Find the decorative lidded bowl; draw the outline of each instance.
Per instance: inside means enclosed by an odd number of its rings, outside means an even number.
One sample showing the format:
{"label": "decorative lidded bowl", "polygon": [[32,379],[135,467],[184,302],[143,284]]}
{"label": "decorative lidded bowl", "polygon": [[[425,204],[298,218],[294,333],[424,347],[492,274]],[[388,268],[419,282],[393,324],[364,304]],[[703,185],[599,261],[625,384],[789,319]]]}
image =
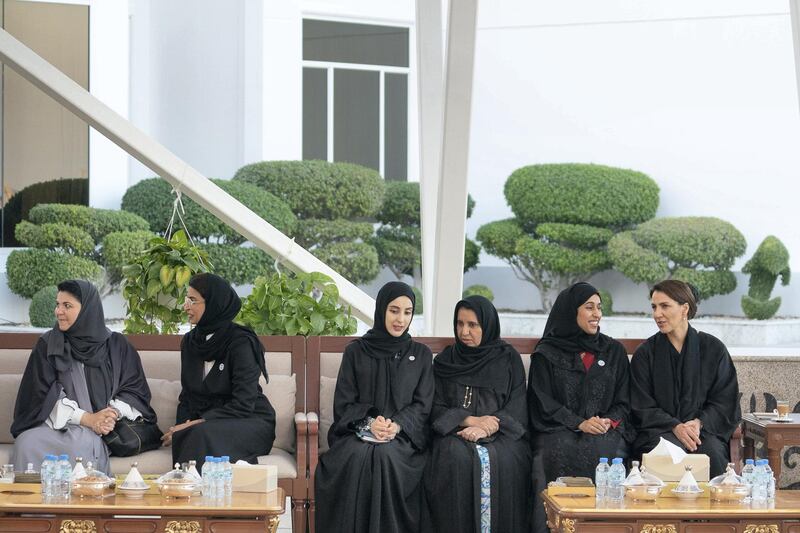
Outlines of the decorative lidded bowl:
{"label": "decorative lidded bowl", "polygon": [[86,475],[72,480],[72,485],[71,494],[75,496],[84,497],[102,498],[110,488],[114,486],[115,481],[104,473],[98,470],[94,469],[91,462],[87,462],[85,471]]}
{"label": "decorative lidded bowl", "polygon": [[157,479],[156,483],[159,488],[160,494],[168,498],[190,498],[195,491],[200,489],[203,481],[197,475],[182,469],[177,462],[174,469],[166,473]]}
{"label": "decorative lidded bowl", "polygon": [[711,499],[717,501],[740,501],[746,498],[750,493],[750,488],[743,478],[735,473],[734,464],[729,463],[725,473],[715,477],[709,481],[709,489]]}

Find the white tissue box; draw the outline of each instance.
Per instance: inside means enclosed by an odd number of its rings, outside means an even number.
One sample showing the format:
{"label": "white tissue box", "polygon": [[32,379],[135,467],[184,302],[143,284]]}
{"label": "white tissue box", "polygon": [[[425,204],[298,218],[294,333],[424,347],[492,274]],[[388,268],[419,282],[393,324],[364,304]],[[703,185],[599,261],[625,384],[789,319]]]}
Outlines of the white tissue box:
{"label": "white tissue box", "polygon": [[268,492],[277,488],[277,466],[271,465],[233,464],[232,490],[239,492],[250,492],[263,493]]}
{"label": "white tissue box", "polygon": [[666,455],[654,455],[651,451],[642,455],[642,465],[647,468],[647,472],[654,475],[663,481],[668,482],[676,482],[680,480],[685,472],[685,467],[688,465],[692,466],[692,472],[697,482],[705,482],[709,481],[710,473],[710,464],[709,457],[704,454],[687,454],[681,462],[675,464],[670,456]]}

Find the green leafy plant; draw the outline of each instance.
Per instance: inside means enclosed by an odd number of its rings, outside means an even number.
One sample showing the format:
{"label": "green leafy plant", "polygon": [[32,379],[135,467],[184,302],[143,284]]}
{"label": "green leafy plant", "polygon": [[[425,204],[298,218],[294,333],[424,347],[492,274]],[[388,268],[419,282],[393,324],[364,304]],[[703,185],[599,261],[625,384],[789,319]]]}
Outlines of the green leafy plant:
{"label": "green leafy plant", "polygon": [[179,325],[183,319],[182,305],[186,294],[188,282],[194,273],[210,271],[211,266],[206,252],[190,242],[186,234],[182,229],[174,233],[169,240],[162,237],[156,237],[150,240],[149,247],[131,263],[122,268],[124,277],[123,296],[126,301],[127,313],[124,332],[128,334],[166,334],[177,333]]}
{"label": "green leafy plant", "polygon": [[605,316],[613,316],[613,299],[611,293],[606,290],[602,289],[598,289],[600,295],[602,306],[602,314]]}
{"label": "green leafy plant", "polygon": [[475,284],[468,287],[462,292],[462,297],[466,298],[470,296],[477,295],[482,296],[492,301],[494,300],[494,294],[492,290],[488,287],[484,285],[479,284]]}
{"label": "green leafy plant", "polygon": [[539,289],[543,310],[548,311],[557,293],[578,281],[586,280],[594,274],[612,267],[606,245],[615,233],[630,229],[656,215],[659,191],[657,184],[646,175],[636,171],[591,164],[544,164],[527,166],[517,169],[509,176],[504,189],[506,200],[515,217],[484,224],[477,232],[477,239],[487,252],[506,261],[519,279],[530,282]]}
{"label": "green leafy plant", "polygon": [[351,314],[350,308],[339,303],[339,291],[331,278],[319,272],[288,274],[279,271],[269,277],[261,276],[257,278],[252,293],[244,299],[237,321],[252,328],[258,335],[352,335],[356,330],[356,320]]}
{"label": "green leafy plant", "polygon": [[36,292],[33,297],[29,309],[29,318],[32,326],[37,327],[52,327],[55,322],[54,312],[56,299],[58,291],[57,287],[51,285],[43,288]]}
{"label": "green leafy plant", "polygon": [[32,298],[36,292],[46,286],[55,285],[67,279],[86,279],[98,286],[102,286],[104,271],[100,265],[88,259],[56,251],[44,249],[13,250],[9,255],[6,264],[7,283],[10,290],[14,293],[25,298]]}
{"label": "green leafy plant", "polygon": [[698,289],[701,299],[732,292],[736,287],[736,279],[730,269],[737,258],[745,252],[746,246],[745,237],[731,224],[715,217],[671,217],[650,220],[640,225],[636,229],[615,235],[608,243],[609,256],[615,268],[633,281],[653,284],[663,279],[674,278],[691,283]]}
{"label": "green leafy plant", "polygon": [[748,294],[742,296],[741,301],[742,310],[748,318],[762,320],[772,318],[781,306],[781,297],[769,298],[779,275],[783,286],[789,285],[791,272],[789,261],[789,253],[784,244],[776,236],[768,236],[761,243],[753,256],[745,265],[741,272],[750,274]]}

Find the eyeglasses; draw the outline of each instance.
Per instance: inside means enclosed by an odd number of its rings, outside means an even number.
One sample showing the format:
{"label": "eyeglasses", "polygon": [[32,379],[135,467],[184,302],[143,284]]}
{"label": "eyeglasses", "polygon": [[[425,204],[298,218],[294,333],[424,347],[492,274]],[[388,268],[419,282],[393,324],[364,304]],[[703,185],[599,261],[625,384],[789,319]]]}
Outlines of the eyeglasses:
{"label": "eyeglasses", "polygon": [[198,300],[192,297],[187,296],[184,300],[184,304],[189,304],[187,305],[193,306],[197,304],[205,303],[205,300]]}

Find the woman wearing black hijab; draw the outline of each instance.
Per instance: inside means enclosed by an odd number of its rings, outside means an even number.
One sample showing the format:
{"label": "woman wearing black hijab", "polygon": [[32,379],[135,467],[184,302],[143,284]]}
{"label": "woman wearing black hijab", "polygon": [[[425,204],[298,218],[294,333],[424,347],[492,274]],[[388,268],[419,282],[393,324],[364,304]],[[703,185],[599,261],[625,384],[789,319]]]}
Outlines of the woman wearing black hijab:
{"label": "woman wearing black hijab", "polygon": [[489,300],[481,296],[470,296],[456,304],[454,315],[455,344],[444,349],[434,360],[436,391],[431,421],[434,436],[430,460],[425,472],[425,489],[431,520],[431,531],[514,533],[528,530],[531,492],[530,470],[531,464],[525,391],[525,372],[519,353],[509,344],[500,339],[500,326],[497,311]]}
{"label": "woman wearing black hijab", "polygon": [[196,460],[198,468],[202,467],[205,457],[227,455],[233,461],[240,460],[255,463],[259,456],[269,454],[275,437],[275,412],[259,385],[260,374],[268,380],[264,356],[265,348],[252,330],[232,322],[242,306],[240,299],[227,280],[213,274],[203,273],[192,276],[184,304],[189,321],[196,326],[184,336],[181,345],[181,391],[176,419],[177,424],[163,437],[165,445],[172,444],[173,462]]}
{"label": "woman wearing black hijab", "polygon": [[109,472],[109,451],[101,437],[111,432],[120,416],[135,421],[139,416],[152,423],[156,423],[156,416],[149,404],[151,397],[138,353],[121,334],[109,330],[105,325],[103,310],[97,290],[89,281],[69,280],[59,283],[55,310],[56,326],[40,337],[29,358],[18,392],[11,432],[15,439],[11,460],[17,470],[24,470],[28,462],[38,465],[45,454],[65,454],[83,457],[85,461],[92,461],[96,469]]}
{"label": "woman wearing black hijab", "polygon": [[636,457],[652,449],[662,437],[681,447],[687,452],[708,454],[710,460],[710,473],[712,477],[723,473],[729,460],[728,442],[740,419],[737,373],[732,360],[724,344],[712,335],[695,330],[689,323],[697,311],[697,297],[695,289],[683,281],[667,280],[655,285],[650,293],[654,319],[659,330],[636,350],[631,363],[631,405],[638,432],[634,447]]}
{"label": "woman wearing black hijab", "polygon": [[316,472],[316,528],[318,533],[387,533],[416,532],[420,530],[421,481],[426,458],[425,450],[428,443],[428,418],[433,400],[434,386],[430,348],[412,340],[408,332],[412,317],[415,299],[413,291],[403,282],[390,282],[383,286],[377,296],[373,327],[365,335],[349,344],[344,351],[334,394],[334,422],[328,434],[330,449],[320,457]]}
{"label": "woman wearing black hijab", "polygon": [[629,362],[624,345],[600,332],[599,323],[602,316],[601,301],[598,290],[586,282],[578,282],[560,293],[548,317],[544,334],[532,354],[528,387],[528,408],[533,431],[535,504],[534,521],[539,531],[544,529],[544,513],[538,494],[550,482],[561,476],[582,476],[593,478],[599,457],[627,457],[627,450],[635,435],[630,419],[630,391]]}

